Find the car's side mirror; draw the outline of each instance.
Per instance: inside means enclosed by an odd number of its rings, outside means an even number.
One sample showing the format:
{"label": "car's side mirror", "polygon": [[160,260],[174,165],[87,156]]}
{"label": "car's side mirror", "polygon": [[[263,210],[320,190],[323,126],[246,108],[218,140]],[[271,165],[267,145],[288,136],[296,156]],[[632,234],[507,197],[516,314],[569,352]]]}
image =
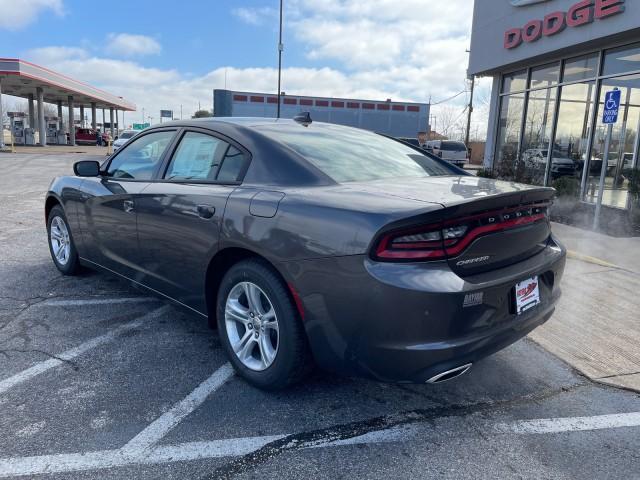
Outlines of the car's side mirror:
{"label": "car's side mirror", "polygon": [[74,174],[80,177],[95,177],[100,175],[100,166],[99,162],[91,160],[77,161],[73,166]]}

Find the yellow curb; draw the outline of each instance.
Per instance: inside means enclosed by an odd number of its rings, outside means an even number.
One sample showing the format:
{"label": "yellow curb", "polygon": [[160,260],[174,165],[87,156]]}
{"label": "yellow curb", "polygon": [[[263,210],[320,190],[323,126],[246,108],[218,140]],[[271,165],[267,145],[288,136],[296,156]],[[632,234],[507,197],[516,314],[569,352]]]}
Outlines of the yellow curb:
{"label": "yellow curb", "polygon": [[574,251],[568,250],[567,253],[567,257],[573,259],[605,267],[625,270],[624,268],[614,264],[610,263],[598,258],[582,254]]}

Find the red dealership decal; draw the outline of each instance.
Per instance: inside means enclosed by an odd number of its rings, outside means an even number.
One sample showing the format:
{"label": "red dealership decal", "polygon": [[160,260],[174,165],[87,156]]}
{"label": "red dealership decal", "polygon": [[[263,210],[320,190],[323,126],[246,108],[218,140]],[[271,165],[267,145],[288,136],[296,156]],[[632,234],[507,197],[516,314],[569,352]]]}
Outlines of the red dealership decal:
{"label": "red dealership decal", "polygon": [[524,300],[528,298],[535,290],[537,286],[537,282],[533,282],[529,284],[524,288],[518,290],[517,295],[521,300]]}
{"label": "red dealership decal", "polygon": [[558,34],[568,27],[572,28],[592,23],[596,20],[601,20],[616,14],[624,13],[625,7],[625,0],[583,0],[573,5],[567,12],[558,11],[547,14],[542,20],[538,19],[530,21],[521,28],[515,28],[507,30],[504,37],[504,48],[509,49],[516,48],[522,44],[535,42],[544,36],[549,37]]}

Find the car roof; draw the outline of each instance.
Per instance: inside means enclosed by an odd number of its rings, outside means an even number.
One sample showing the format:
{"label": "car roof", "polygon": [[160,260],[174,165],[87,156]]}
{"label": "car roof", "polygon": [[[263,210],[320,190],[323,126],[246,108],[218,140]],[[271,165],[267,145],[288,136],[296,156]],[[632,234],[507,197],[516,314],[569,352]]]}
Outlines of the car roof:
{"label": "car roof", "polygon": [[[167,126],[213,126],[221,124],[227,124],[248,127],[277,123],[282,124],[293,124],[300,125],[292,119],[283,119],[256,117],[206,117],[208,118],[203,118],[183,120],[179,120],[167,122],[163,122],[161,126],[166,127]],[[159,124],[153,126],[156,127],[160,126]]]}

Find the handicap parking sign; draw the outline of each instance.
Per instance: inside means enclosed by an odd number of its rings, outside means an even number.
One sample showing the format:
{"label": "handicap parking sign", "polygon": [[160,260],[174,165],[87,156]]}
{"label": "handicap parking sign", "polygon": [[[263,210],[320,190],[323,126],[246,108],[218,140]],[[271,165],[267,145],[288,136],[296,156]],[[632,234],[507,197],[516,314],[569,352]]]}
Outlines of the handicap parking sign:
{"label": "handicap parking sign", "polygon": [[607,91],[605,97],[605,102],[603,114],[603,124],[615,124],[618,119],[621,97],[621,91],[619,90]]}

